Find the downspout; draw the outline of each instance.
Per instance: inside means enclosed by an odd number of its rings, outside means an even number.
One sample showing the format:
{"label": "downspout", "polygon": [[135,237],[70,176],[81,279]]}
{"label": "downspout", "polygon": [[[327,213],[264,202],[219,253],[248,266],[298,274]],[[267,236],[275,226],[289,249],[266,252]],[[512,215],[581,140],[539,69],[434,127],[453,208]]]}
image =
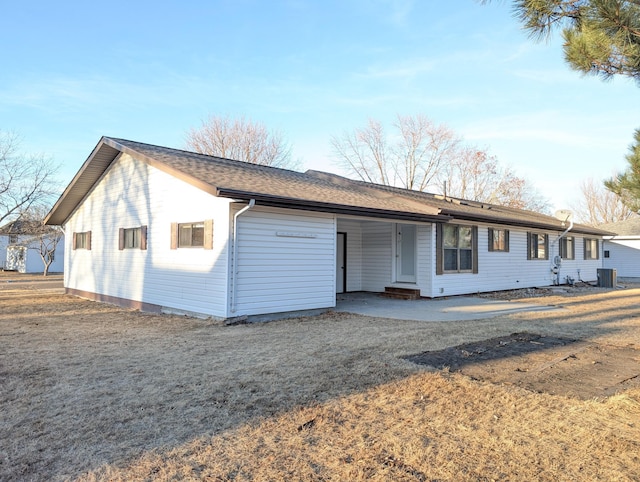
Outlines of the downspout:
{"label": "downspout", "polygon": [[[552,266],[551,270],[555,276],[554,284],[559,286],[560,282],[560,275],[559,271],[560,267],[558,262],[558,264],[555,263],[555,256],[551,262]],[[573,216],[569,216],[569,227],[563,232],[553,241],[552,245],[559,242],[574,226],[573,220]],[[576,246],[573,246],[574,251]],[[560,256],[560,253],[557,254]]]}
{"label": "downspout", "polygon": [[231,299],[231,305],[230,309],[231,313],[235,313],[236,309],[236,298],[237,284],[238,270],[237,266],[238,262],[237,235],[238,217],[255,206],[255,199],[250,199],[249,204],[234,214],[233,236],[232,247],[233,276],[230,295]]}

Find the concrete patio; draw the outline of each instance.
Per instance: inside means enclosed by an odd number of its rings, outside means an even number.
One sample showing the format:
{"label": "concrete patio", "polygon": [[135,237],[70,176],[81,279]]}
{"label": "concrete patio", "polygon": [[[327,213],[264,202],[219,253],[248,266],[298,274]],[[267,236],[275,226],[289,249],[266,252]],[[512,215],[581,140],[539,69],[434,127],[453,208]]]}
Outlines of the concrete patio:
{"label": "concrete patio", "polygon": [[403,300],[386,298],[376,293],[357,293],[337,294],[337,304],[334,311],[354,313],[368,316],[407,320],[426,321],[449,321],[483,319],[513,313],[527,311],[546,311],[563,309],[552,305],[542,305],[520,300],[507,301],[482,298],[470,296],[458,296],[436,299]]}

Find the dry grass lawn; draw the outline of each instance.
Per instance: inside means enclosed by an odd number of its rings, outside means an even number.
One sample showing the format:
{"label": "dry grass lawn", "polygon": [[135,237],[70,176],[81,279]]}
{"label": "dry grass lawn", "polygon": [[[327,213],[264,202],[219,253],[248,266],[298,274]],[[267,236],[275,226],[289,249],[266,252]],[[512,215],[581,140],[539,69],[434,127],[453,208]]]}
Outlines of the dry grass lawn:
{"label": "dry grass lawn", "polygon": [[335,314],[250,325],[221,326],[189,318],[143,314],[58,294],[0,288],[0,480],[515,480],[640,480],[640,390],[634,389],[604,400],[581,400],[527,391],[512,385],[497,385],[444,371],[434,372],[404,360],[402,356],[522,331],[570,337],[611,345],[640,347],[640,290],[597,291],[577,296],[557,296],[527,301],[563,305],[566,310],[517,314],[485,320],[449,322],[413,322]]}

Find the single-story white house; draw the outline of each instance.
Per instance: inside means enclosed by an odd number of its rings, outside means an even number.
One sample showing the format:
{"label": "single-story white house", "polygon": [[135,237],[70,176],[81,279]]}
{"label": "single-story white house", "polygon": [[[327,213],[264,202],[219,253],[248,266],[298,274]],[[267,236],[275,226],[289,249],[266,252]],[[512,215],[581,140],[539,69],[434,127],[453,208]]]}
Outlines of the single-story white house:
{"label": "single-story white house", "polygon": [[407,289],[429,298],[507,289],[546,286],[571,278],[594,282],[602,265],[602,237],[608,232],[584,225],[571,225],[553,217],[532,212],[351,180],[337,175],[315,171],[301,173],[119,139],[103,137],[45,219],[47,224],[64,225],[66,236],[64,284],[68,294],[159,312],[181,312],[222,319],[335,307],[337,293],[358,291],[381,292],[391,288]]}
{"label": "single-story white house", "polygon": [[[15,271],[21,273],[43,273],[45,266],[40,254],[42,241],[48,246],[51,240],[48,236],[41,240],[40,236],[33,234],[33,221],[18,219],[0,227],[0,269],[7,271]],[[64,242],[58,242],[53,255],[53,260],[49,268],[49,272],[62,272],[64,265]]]}
{"label": "single-story white house", "polygon": [[617,234],[614,236],[604,236],[603,263],[605,268],[616,269],[617,277],[633,278],[640,277],[640,216],[636,215],[624,221],[602,225],[600,228]]}

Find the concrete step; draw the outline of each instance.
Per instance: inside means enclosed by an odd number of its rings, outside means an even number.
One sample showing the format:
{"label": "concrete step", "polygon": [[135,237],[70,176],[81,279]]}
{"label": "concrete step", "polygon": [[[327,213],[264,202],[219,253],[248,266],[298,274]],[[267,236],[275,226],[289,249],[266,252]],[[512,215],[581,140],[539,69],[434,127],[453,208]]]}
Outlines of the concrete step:
{"label": "concrete step", "polygon": [[420,290],[418,289],[407,288],[393,287],[385,287],[385,292],[380,295],[388,298],[410,300],[415,300],[420,299]]}

